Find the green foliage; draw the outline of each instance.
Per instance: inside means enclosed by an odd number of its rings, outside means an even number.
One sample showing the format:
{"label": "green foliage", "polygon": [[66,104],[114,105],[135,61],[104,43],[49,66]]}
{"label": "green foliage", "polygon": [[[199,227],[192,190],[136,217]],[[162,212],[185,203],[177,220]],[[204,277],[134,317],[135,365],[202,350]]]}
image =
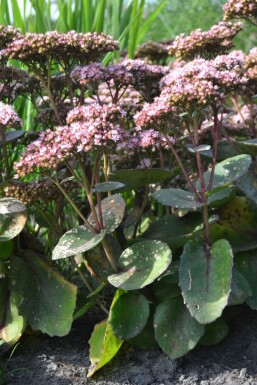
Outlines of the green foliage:
{"label": "green foliage", "polygon": [[23,253],[22,257],[11,256],[10,284],[11,290],[16,304],[19,310],[19,312],[34,330],[39,330],[52,336],[62,336],[67,334],[70,330],[73,319],[73,312],[75,308],[77,287],[65,280],[49,263],[32,251],[28,251]]}
{"label": "green foliage", "polygon": [[232,273],[233,259],[233,253],[230,244],[225,240],[221,239],[213,244],[211,249],[201,241],[195,240],[190,241],[185,245],[181,259],[181,263],[179,271],[179,282],[185,303],[193,317],[202,324],[206,324],[215,320],[221,315],[224,308],[227,304],[230,291]]}
{"label": "green foliage", "polygon": [[0,278],[0,315],[1,313],[0,322],[1,327],[0,334],[0,344],[2,340],[11,347],[17,342],[26,326],[24,318],[20,315],[19,315],[17,306],[16,306],[14,298],[8,288],[8,278]]}
{"label": "green foliage", "polygon": [[[116,194],[101,200],[101,213],[103,222],[104,230],[107,234],[112,233],[120,224],[123,218],[125,210],[126,204],[122,196],[117,194]],[[87,220],[94,226],[96,226],[93,214],[91,214]],[[100,216],[99,211],[99,207],[96,205],[95,210],[98,217]]]}
{"label": "green foliage", "polygon": [[134,244],[123,252],[120,257],[118,264],[121,271],[108,277],[108,281],[114,286],[126,290],[132,290],[142,288],[151,283],[167,269],[171,261],[171,250],[164,242],[148,240],[146,241],[142,241]]}
{"label": "green foliage", "polygon": [[194,348],[204,333],[204,326],[198,323],[191,315],[183,303],[182,296],[171,299],[169,299],[159,304],[156,308],[154,319],[155,336],[158,343],[164,352],[172,359],[178,358]]}
{"label": "green foliage", "polygon": [[229,328],[227,324],[222,318],[218,318],[213,322],[205,326],[205,332],[201,339],[200,338],[199,344],[207,346],[216,344],[218,343],[226,337],[229,331]]}
{"label": "green foliage", "polygon": [[[117,299],[110,312],[109,321],[112,330],[115,335],[121,339],[130,339],[134,337],[139,334],[143,330],[146,325],[149,315],[150,311],[148,302],[144,295],[135,293],[134,292],[130,292],[122,295]],[[140,309],[140,311],[136,311],[136,309]],[[127,315],[124,317],[125,313]]]}
{"label": "green foliage", "polygon": [[[84,65],[84,58],[65,57],[53,63],[49,58],[27,65],[30,72],[41,82],[36,96],[26,91],[25,98],[17,97],[14,104],[24,120],[24,131],[7,131],[1,137],[0,182],[1,194],[19,194],[28,207],[15,198],[0,198],[0,345],[9,347],[19,339],[26,325],[49,335],[63,336],[69,332],[73,321],[85,315],[92,306],[99,306],[108,318],[96,325],[90,340],[90,377],[114,357],[124,342],[146,349],[160,347],[171,358],[180,358],[199,343],[205,345],[217,343],[228,334],[228,326],[221,316],[226,306],[247,303],[252,309],[257,309],[256,259],[257,235],[256,155],[254,100],[244,94],[246,88],[227,90],[215,84],[221,96],[190,105],[190,94],[181,113],[169,116],[171,107],[178,107],[174,101],[157,98],[162,91],[148,73],[159,71],[155,66],[138,69],[139,63],[120,80],[106,81],[105,75],[99,81],[107,89],[102,91],[97,78],[74,80],[70,73],[76,64]],[[127,58],[133,58],[138,44],[146,39],[156,19],[164,21],[159,29],[166,28],[171,40],[180,27],[175,24],[167,27],[165,21],[170,13],[177,20],[184,20],[185,14],[193,15],[196,8],[199,16],[183,26],[191,29],[200,18],[205,28],[209,23],[208,18],[202,19],[206,5],[204,1],[178,2],[159,1],[151,13],[152,4],[142,0],[81,0],[67,1],[29,0],[21,10],[17,0],[0,0],[0,23],[18,26],[23,31],[44,32],[49,30],[85,32],[92,31],[109,33],[119,41],[121,50],[127,50]],[[43,131],[47,127],[47,135],[53,130],[47,149],[56,162],[52,168],[48,165],[48,151],[43,165],[36,163],[41,154],[42,134],[27,162],[36,164],[36,171],[31,166],[31,174],[15,165],[23,181],[13,181],[15,172],[12,168],[23,147],[39,136],[28,131]],[[66,143],[53,138],[56,133],[61,134],[68,113],[75,107],[88,108],[87,114],[98,103],[99,110],[107,106],[106,116],[94,112],[88,121],[76,116],[76,128],[82,128],[85,143],[92,134],[95,140],[89,150],[84,149],[75,136],[65,134]],[[244,107],[251,111],[249,127],[241,134],[223,131],[223,120],[231,117],[234,112],[241,116]],[[158,130],[151,146],[136,144],[140,135],[146,133],[144,122],[137,131],[132,115],[136,112],[147,112],[144,118],[153,119],[149,125],[149,135]],[[121,51],[97,58],[95,69],[104,72],[99,61],[106,65],[112,60],[116,64],[125,53]],[[210,13],[219,19],[215,8],[224,1],[213,1],[208,4]],[[117,288],[110,309],[105,308],[113,287]],[[119,138],[119,129],[122,133],[121,139],[105,138],[112,132]],[[112,100],[114,114],[109,118],[110,108],[108,97]],[[37,110],[47,114],[40,122]],[[8,100],[0,91],[4,102],[12,102],[11,93]],[[90,64],[96,58],[87,52]],[[222,117],[225,110],[233,111],[226,117]],[[126,140],[131,135],[131,146]],[[40,178],[44,177],[41,190]],[[204,137],[209,126],[210,132]]]}
{"label": "green foliage", "polygon": [[[123,341],[114,335],[108,320],[104,320],[95,326],[94,330],[89,341],[90,347],[90,357],[91,365],[88,372],[88,377],[90,377],[98,370],[106,364],[115,356],[122,345]],[[121,290],[117,290],[114,297],[110,310],[111,311],[117,301],[123,293]]]}
{"label": "green foliage", "polygon": [[27,218],[27,210],[24,204],[15,199],[11,198],[2,198],[0,201],[0,242],[5,242],[17,236],[21,232],[25,225]]}
{"label": "green foliage", "polygon": [[[236,180],[246,173],[248,169],[251,164],[251,156],[243,154],[226,159],[215,166],[214,176],[212,186],[213,189],[218,187],[223,186]],[[204,179],[207,186],[210,179],[211,170],[207,170],[204,174]],[[200,182],[198,181],[196,185],[199,190],[200,188]]]}
{"label": "green foliage", "polygon": [[94,232],[85,225],[83,225],[70,230],[63,235],[60,239],[56,247],[54,248],[52,258],[54,260],[65,258],[79,254],[80,254],[95,247],[99,243],[102,241],[106,233],[104,230],[98,234]]}
{"label": "green foliage", "polygon": [[151,184],[159,182],[163,182],[167,181],[172,178],[173,174],[167,170],[151,168],[149,169],[131,169],[117,170],[110,175],[110,180],[117,181],[126,185],[119,191],[128,191],[137,189],[145,187],[147,184]]}
{"label": "green foliage", "polygon": [[193,194],[187,191],[180,189],[175,189],[171,188],[169,189],[163,189],[156,192],[152,194],[152,197],[164,205],[170,206],[176,208],[191,210],[195,210],[200,208],[204,206],[204,203],[200,202],[198,202]]}

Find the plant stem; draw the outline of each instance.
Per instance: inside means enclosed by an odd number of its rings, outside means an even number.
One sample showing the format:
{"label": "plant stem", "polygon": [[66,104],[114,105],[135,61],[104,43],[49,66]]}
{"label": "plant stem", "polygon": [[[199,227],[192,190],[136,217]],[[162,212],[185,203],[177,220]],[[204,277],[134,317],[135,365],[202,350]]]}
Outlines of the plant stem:
{"label": "plant stem", "polygon": [[70,197],[62,186],[57,179],[53,178],[50,178],[56,185],[63,194],[68,201],[80,217],[89,228],[94,232],[96,232],[96,230],[94,228],[81,212],[78,207],[75,203]]}
{"label": "plant stem", "polygon": [[[210,245],[210,232],[209,228],[208,209],[205,184],[204,177],[204,173],[201,160],[201,156],[199,152],[196,152],[196,156],[198,172],[201,188],[201,202],[205,203],[205,204],[202,208],[201,213],[202,211],[202,217],[204,229],[204,236],[206,245]],[[193,144],[195,147],[198,146],[199,142],[198,131],[198,125],[199,123],[197,119],[193,119],[194,124],[193,129],[194,135],[193,140]],[[213,169],[214,171],[215,163],[214,165]]]}
{"label": "plant stem", "polygon": [[[54,111],[56,117],[58,121],[58,124],[62,126],[63,124],[63,122],[59,113],[54,99],[51,91],[51,87],[50,85],[51,83],[50,78],[50,74],[48,70],[48,82],[46,83],[43,77],[40,73],[39,71],[35,70],[35,73],[37,77],[38,77],[47,93],[49,100]],[[50,68],[50,63],[49,66]]]}
{"label": "plant stem", "polygon": [[208,245],[210,245],[210,230],[209,226],[208,211],[208,207],[206,203],[202,208],[202,215],[204,230],[205,243]]}
{"label": "plant stem", "polygon": [[214,175],[217,158],[217,150],[219,131],[218,112],[218,108],[214,107],[213,106],[214,118],[214,124],[212,132],[213,142],[213,156],[211,173],[208,185],[206,189],[206,191],[209,191],[211,189],[213,182]]}
{"label": "plant stem", "polygon": [[83,181],[83,186],[85,190],[90,207],[93,218],[96,226],[99,231],[103,229],[102,228],[101,225],[97,216],[95,207],[92,194],[90,187],[90,183],[89,182],[83,165],[79,159],[79,162],[81,169]]}
{"label": "plant stem", "polygon": [[107,257],[114,272],[116,273],[118,272],[118,268],[115,260],[113,256],[107,241],[106,242],[106,238],[104,238],[101,242]]}
{"label": "plant stem", "polygon": [[[6,141],[6,134],[5,129],[1,127],[0,130],[1,139],[2,145],[2,151],[5,167],[5,174],[8,180],[10,177],[10,168],[8,160],[7,144]],[[4,179],[6,179],[5,177]]]}
{"label": "plant stem", "polygon": [[[91,294],[93,291],[93,290],[87,279],[81,270],[74,257],[71,257],[72,262],[74,266],[77,270],[83,282]],[[108,310],[101,301],[97,300],[96,301],[98,305],[107,315],[109,314]]]}
{"label": "plant stem", "polygon": [[178,154],[166,133],[163,133],[171,150],[177,161],[181,169],[188,184],[191,191],[194,195],[197,200],[197,201],[201,201],[201,198],[198,193],[194,185],[190,179],[188,173],[185,168]]}
{"label": "plant stem", "polygon": [[135,239],[136,237],[137,230],[142,216],[148,200],[149,189],[149,185],[146,186],[146,187],[144,196],[141,208],[137,221],[136,221],[134,229],[132,238]]}

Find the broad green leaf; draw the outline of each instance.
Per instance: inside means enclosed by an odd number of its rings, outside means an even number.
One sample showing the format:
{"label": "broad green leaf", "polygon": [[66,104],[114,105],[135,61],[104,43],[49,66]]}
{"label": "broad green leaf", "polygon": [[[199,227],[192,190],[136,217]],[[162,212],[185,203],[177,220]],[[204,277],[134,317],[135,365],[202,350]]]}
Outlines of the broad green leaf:
{"label": "broad green leaf", "polygon": [[110,312],[109,319],[109,323],[114,334],[119,338],[124,340],[132,338],[139,334],[144,328],[147,322],[150,313],[149,304],[147,300],[144,295],[134,292],[130,292],[124,294],[119,297],[112,308]]}
{"label": "broad green leaf", "polygon": [[[160,240],[166,243],[173,249],[179,248],[185,244],[188,240],[192,238],[197,234],[203,231],[202,217],[200,213],[195,212],[193,213],[189,213],[182,217],[177,217],[173,215],[165,216],[151,223],[149,227],[143,235],[143,238],[150,239],[155,239]],[[215,223],[219,218],[213,214],[209,219],[209,223]]]}
{"label": "broad green leaf", "polygon": [[15,141],[20,138],[24,136],[26,132],[27,131],[21,130],[17,131],[13,131],[9,132],[6,133],[6,142],[9,143]]}
{"label": "broad green leaf", "polygon": [[257,248],[257,231],[256,227],[257,215],[257,209],[247,197],[237,196],[230,201],[223,207],[218,210],[217,213],[220,219],[217,223],[212,224],[210,228],[211,238],[211,242],[214,242],[219,239],[224,238],[228,240],[232,247],[234,252],[235,252]]}
{"label": "broad green leaf", "polygon": [[167,189],[163,189],[159,190],[152,194],[151,195],[156,201],[164,205],[169,206],[176,208],[191,210],[195,210],[204,206],[204,203],[202,203],[196,200],[195,195],[187,191],[180,189],[171,188]]}
{"label": "broad green leaf", "polygon": [[159,348],[159,346],[155,338],[155,336],[153,324],[153,312],[151,311],[147,322],[146,325],[140,334],[133,338],[128,340],[127,342],[131,345],[136,347],[140,349],[149,350],[154,350]]}
{"label": "broad green leaf", "polygon": [[2,198],[0,201],[0,242],[5,242],[17,236],[21,232],[25,225],[27,218],[27,210],[25,205],[17,200],[13,198]]}
{"label": "broad green leaf", "polygon": [[158,169],[126,169],[122,170],[116,170],[114,173],[110,174],[110,180],[119,182],[125,185],[120,191],[129,191],[134,189],[138,189],[146,186],[147,185],[170,180],[174,175],[174,174],[166,170]]}
{"label": "broad green leaf", "polygon": [[[257,155],[257,138],[249,140],[241,141],[237,141],[233,140],[229,142],[225,140],[218,141],[217,150],[217,159],[218,161],[222,161],[228,158],[236,156],[239,154],[247,154],[253,157]],[[204,152],[204,155],[208,157],[209,158],[213,158],[213,154],[211,150],[209,150]]]}
{"label": "broad green leaf", "polygon": [[191,153],[195,154],[196,153],[200,153],[208,151],[212,148],[211,147],[210,145],[203,144],[195,147],[191,144],[190,144],[186,146],[188,151]]}
{"label": "broad green leaf", "polygon": [[223,186],[212,190],[206,194],[207,196],[207,203],[209,207],[216,208],[222,206],[233,198],[234,198],[236,194],[236,190],[234,186],[230,185],[231,186]]}
{"label": "broad green leaf", "polygon": [[167,299],[176,297],[180,295],[181,295],[181,291],[178,285],[179,279],[179,270],[178,272],[179,266],[179,261],[173,261],[170,265],[167,271],[161,276],[155,280],[151,286],[151,289],[154,296],[158,302],[161,302],[166,300]]}
{"label": "broad green leaf", "polygon": [[91,365],[88,372],[87,377],[91,377],[94,373],[105,365],[116,355],[120,348],[123,343],[123,341],[118,338],[113,334],[110,326],[106,320],[105,320],[95,326],[94,330],[91,337],[89,341],[90,347],[90,357]]}
{"label": "broad green leaf", "polygon": [[218,318],[213,322],[205,326],[205,332],[201,339],[200,338],[199,344],[208,346],[210,345],[214,345],[218,343],[224,339],[227,335],[229,331],[229,328],[227,324],[222,318]]}
{"label": "broad green leaf", "polygon": [[244,194],[245,196],[256,204],[257,204],[257,162],[253,162],[249,170],[241,177],[235,182],[235,184],[238,190]]}
{"label": "broad green leaf", "polygon": [[99,192],[106,192],[120,189],[124,187],[125,185],[123,183],[117,182],[103,182],[101,183],[95,184],[93,189],[91,190],[96,193]]}
{"label": "broad green leaf", "polygon": [[257,308],[257,278],[256,280],[257,274],[257,250],[254,250],[250,251],[246,251],[238,253],[235,258],[235,267],[238,272],[243,275],[249,286],[251,291],[251,295],[250,296],[246,298],[246,302],[252,309],[256,310]]}
{"label": "broad green leaf", "polygon": [[23,317],[18,314],[18,309],[14,301],[13,297],[8,288],[8,278],[0,278],[0,340],[2,339],[8,346],[12,346],[19,340],[26,325]]}
{"label": "broad green leaf", "polygon": [[[237,269],[235,265],[232,272],[231,292],[228,300],[228,304],[229,306],[234,305],[239,305],[244,303],[248,297],[252,296],[252,292],[250,288],[250,286],[247,280],[242,273],[240,273]],[[235,258],[235,262],[236,264],[236,260]]]}
{"label": "broad green leaf", "polygon": [[[243,154],[226,159],[215,166],[214,176],[212,185],[212,189],[232,182],[236,180],[246,173],[251,163],[251,156]],[[210,180],[211,173],[211,169],[208,169],[204,174],[205,185],[208,185]],[[200,183],[198,180],[196,186],[200,191]]]}
{"label": "broad green leaf", "polygon": [[[104,227],[104,229],[107,234],[112,232],[118,227],[122,220],[123,219],[126,206],[126,204],[124,200],[121,195],[117,194],[116,194],[102,200],[101,203],[101,208],[102,216]],[[95,222],[93,218],[93,215],[91,214],[88,219],[89,222],[94,226],[95,226]],[[95,208],[98,219],[99,217],[99,210],[97,205]]]}
{"label": "broad green leaf", "polygon": [[232,274],[233,258],[233,253],[230,245],[227,240],[221,239],[212,245],[210,249],[204,244],[202,240],[191,240],[185,246],[181,258],[181,262],[179,272],[179,284],[181,288],[184,301],[191,314],[196,320],[202,324],[206,324],[211,322],[220,317],[224,308],[227,304],[230,291]]}
{"label": "broad green leaf", "polygon": [[[90,360],[91,364],[88,372],[87,377],[91,377],[94,373],[105,365],[116,355],[123,343],[123,341],[114,335],[109,324],[108,319],[103,321],[96,325],[89,341],[90,349]],[[125,293],[121,290],[117,290],[115,294],[111,305],[110,310],[111,311],[117,300]]]}
{"label": "broad green leaf", "polygon": [[13,251],[14,246],[13,241],[14,240],[9,240],[11,241],[1,242],[0,245],[0,260],[3,260],[1,261],[8,259],[11,255]]}
{"label": "broad green leaf", "polygon": [[124,250],[119,259],[118,266],[121,270],[121,272],[112,275],[108,277],[108,280],[113,286],[127,290],[132,290],[141,288],[151,283],[166,270],[170,263],[172,258],[170,248],[164,242],[153,240],[149,240],[136,243]]}
{"label": "broad green leaf", "polygon": [[57,245],[54,249],[52,255],[52,259],[55,260],[77,255],[93,248],[102,241],[105,235],[105,231],[104,230],[99,233],[95,233],[85,225],[82,225],[77,227],[66,232],[60,239]]}
{"label": "broad green leaf", "polygon": [[65,336],[70,330],[73,319],[73,312],[75,308],[77,287],[67,281],[45,260],[32,251],[27,250],[21,257],[16,256],[12,256],[10,260],[10,288],[15,299],[19,312],[30,325],[33,330],[39,330],[51,336]]}
{"label": "broad green leaf", "polygon": [[178,297],[167,300],[157,305],[154,320],[155,336],[157,341],[162,349],[170,358],[175,359],[181,357],[194,348],[204,333],[205,328],[192,317],[183,302],[182,297]]}

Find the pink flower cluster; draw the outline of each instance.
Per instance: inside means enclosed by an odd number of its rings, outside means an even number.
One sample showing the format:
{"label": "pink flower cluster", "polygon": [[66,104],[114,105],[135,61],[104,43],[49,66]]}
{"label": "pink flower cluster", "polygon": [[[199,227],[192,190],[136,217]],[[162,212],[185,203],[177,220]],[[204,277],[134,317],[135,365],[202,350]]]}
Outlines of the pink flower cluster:
{"label": "pink flower cluster", "polygon": [[198,57],[211,58],[215,57],[218,54],[227,53],[232,46],[232,40],[237,33],[242,29],[242,24],[238,22],[238,23],[225,22],[221,22],[212,27],[207,31],[203,31],[200,29],[193,31],[187,36],[184,34],[178,35],[169,47],[168,47],[170,55],[174,56],[180,60],[190,60]]}
{"label": "pink flower cluster", "polygon": [[28,146],[26,151],[20,159],[20,161],[15,163],[15,168],[18,176],[22,177],[38,168],[45,169],[51,169],[55,168],[61,163],[80,154],[99,149],[101,147],[105,147],[110,151],[117,141],[122,141],[125,134],[119,123],[123,117],[123,111],[114,105],[106,105],[92,104],[88,106],[77,107],[68,114],[67,119],[67,125],[57,127],[55,131],[48,130],[40,134],[39,139]]}
{"label": "pink flower cluster", "polygon": [[140,84],[151,81],[159,81],[167,72],[167,67],[156,65],[148,64],[141,60],[133,60],[128,59],[121,62],[121,63],[112,65],[105,67],[99,63],[95,63],[82,67],[77,67],[71,72],[71,76],[72,80],[79,82],[82,84],[87,84],[89,83],[98,84],[102,82],[106,82],[108,83],[112,81],[115,84],[126,86],[137,86]]}
{"label": "pink flower cluster", "polygon": [[0,126],[1,130],[3,127],[4,129],[11,128],[17,128],[21,127],[22,123],[22,121],[11,105],[5,104],[1,102],[0,103]]}
{"label": "pink flower cluster", "polygon": [[249,53],[245,58],[245,67],[247,71],[247,75],[249,78],[250,79],[256,81],[257,79],[257,48],[252,48]]}
{"label": "pink flower cluster", "polygon": [[137,126],[143,129],[150,128],[156,128],[161,131],[169,129],[173,125],[177,122],[178,116],[178,108],[175,106],[170,104],[169,99],[169,94],[162,93],[159,97],[156,97],[152,103],[145,103],[140,111],[134,115],[134,119]]}
{"label": "pink flower cluster", "polygon": [[[123,143],[119,143],[117,147],[117,151],[122,151],[126,154],[132,155],[141,150],[144,152],[148,151],[153,152],[160,148],[167,149],[170,147],[166,139],[162,133],[154,129],[150,129],[142,131],[138,128],[133,132],[131,131],[130,135],[127,135],[127,139],[125,139]],[[171,143],[175,143],[173,137],[169,136],[168,138]]]}
{"label": "pink flower cluster", "polygon": [[170,72],[167,76],[163,78],[162,83],[163,90],[160,97],[167,97],[171,105],[173,105],[190,110],[207,105],[208,103],[219,102],[223,100],[226,94],[227,94],[246,84],[248,79],[240,73],[241,63],[240,61],[229,55],[223,55],[217,57],[213,60],[196,59],[190,62],[185,65]]}
{"label": "pink flower cluster", "polygon": [[61,61],[67,63],[70,59],[72,60],[77,59],[84,63],[90,62],[100,57],[106,52],[113,51],[118,49],[118,42],[113,40],[111,36],[103,34],[91,33],[78,33],[74,31],[70,31],[65,34],[61,34],[56,31],[51,31],[43,34],[39,34],[27,32],[25,35],[9,43],[5,50],[1,51],[1,56],[10,59],[16,59],[21,61],[28,65],[32,63],[45,63],[50,59]]}
{"label": "pink flower cluster", "polygon": [[6,47],[6,45],[16,39],[20,38],[21,34],[21,33],[19,29],[16,29],[12,26],[8,26],[6,27],[2,25],[0,25],[0,49],[2,49]]}
{"label": "pink flower cluster", "polygon": [[223,8],[224,12],[224,20],[227,20],[233,18],[257,18],[257,2],[254,0],[228,0],[226,4],[225,4]]}
{"label": "pink flower cluster", "polygon": [[74,81],[72,82],[77,82],[81,84],[82,85],[86,85],[90,84],[95,88],[106,79],[107,75],[107,67],[104,66],[100,63],[94,63],[86,66],[80,67],[82,66],[76,66],[72,71],[70,74],[70,78]]}

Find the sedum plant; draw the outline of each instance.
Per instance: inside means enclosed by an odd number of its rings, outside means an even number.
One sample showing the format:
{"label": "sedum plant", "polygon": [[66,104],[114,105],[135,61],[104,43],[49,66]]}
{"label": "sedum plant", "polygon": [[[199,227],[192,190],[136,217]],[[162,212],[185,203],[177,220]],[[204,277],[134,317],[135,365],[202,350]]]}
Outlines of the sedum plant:
{"label": "sedum plant", "polygon": [[[83,315],[95,304],[106,318],[96,325],[90,340],[91,366],[88,373],[89,377],[111,360],[125,341],[134,346],[146,349],[160,347],[171,358],[181,357],[197,345],[217,343],[228,334],[228,326],[223,317],[225,307],[245,303],[256,309],[256,171],[256,54],[254,49],[248,55],[235,51],[230,52],[233,37],[242,29],[241,24],[225,21],[204,32],[199,30],[179,37],[161,51],[178,58],[166,66],[149,63],[151,56],[154,62],[160,53],[160,45],[144,46],[141,52],[148,52],[148,61],[126,59],[106,65],[100,62],[104,55],[118,49],[118,43],[106,34],[69,32],[65,34],[54,32],[21,34],[17,29],[2,27],[0,31],[2,41],[0,81],[1,85],[0,124],[2,128],[1,186],[4,222],[1,228],[0,242],[19,236],[1,262],[2,307],[1,340],[10,345],[16,341],[27,324],[34,330],[58,336],[68,334],[73,320]],[[23,124],[9,104],[18,98],[28,98],[32,103],[40,130],[31,134],[12,130]],[[14,314],[20,325],[15,337],[10,338],[5,330],[14,330],[7,312]],[[7,65],[9,58],[22,63],[27,68],[22,75]],[[224,5],[225,18],[233,14],[233,3]],[[7,85],[1,75],[5,71],[11,74]],[[28,210],[26,227],[24,217],[26,203]],[[15,211],[15,226],[11,213]]]}

